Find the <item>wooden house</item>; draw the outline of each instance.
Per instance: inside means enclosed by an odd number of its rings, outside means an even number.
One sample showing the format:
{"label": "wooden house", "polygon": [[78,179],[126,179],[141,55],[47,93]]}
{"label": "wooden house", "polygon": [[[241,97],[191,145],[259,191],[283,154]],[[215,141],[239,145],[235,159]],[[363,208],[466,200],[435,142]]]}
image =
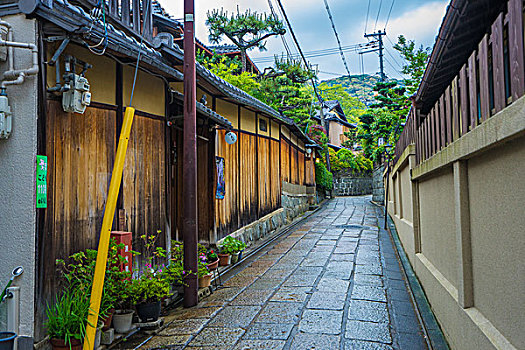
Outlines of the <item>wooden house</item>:
{"label": "wooden house", "polygon": [[[323,101],[322,105],[325,122],[327,126],[326,131],[329,142],[329,146],[335,149],[339,149],[342,147],[342,143],[348,140],[344,133],[347,132],[356,127],[356,125],[349,122],[338,100],[331,100],[329,101]],[[313,118],[320,124],[321,124],[320,110]]]}
{"label": "wooden house", "polygon": [[[24,265],[25,273],[17,282],[21,288],[20,333],[30,342],[43,340],[44,305],[55,296],[58,283],[55,260],[87,248],[96,248],[124,110],[130,103],[137,57],[141,55],[132,102],[136,112],[128,147],[113,229],[133,232],[133,249],[141,251],[140,235],[161,231],[157,244],[168,248],[172,239],[183,239],[180,235],[184,160],[182,149],[183,104],[182,71],[183,52],[173,40],[166,40],[166,29],[177,30],[178,22],[153,10],[151,0],[140,0],[140,7],[130,0],[109,2],[105,22],[92,11],[100,2],[90,0],[66,1],[24,0],[0,5],[0,17],[11,26],[15,40],[33,43],[39,69],[36,77],[26,77],[24,84],[9,86],[6,91],[13,116],[13,131],[7,140],[0,140],[0,160],[14,166],[2,167],[0,189],[10,199],[0,205],[0,218],[2,251],[0,278],[7,280],[13,264]],[[247,241],[257,239],[282,225],[308,207],[308,199],[315,194],[314,153],[308,150],[313,144],[292,121],[279,115],[276,111],[197,65],[198,96],[197,111],[198,167],[198,230],[200,243],[212,244],[232,233]],[[90,103],[83,103],[81,113],[65,112],[63,87],[67,84],[63,74],[85,79],[83,85],[91,94]],[[47,156],[47,174],[40,184],[46,191],[47,206],[36,209],[35,160],[37,155]],[[217,159],[223,164],[224,190],[222,199],[216,199]],[[16,67],[31,63],[31,54],[15,49]],[[236,133],[238,140],[232,145],[227,144],[223,136],[228,132]],[[0,69],[7,69],[7,63],[1,62]]]}

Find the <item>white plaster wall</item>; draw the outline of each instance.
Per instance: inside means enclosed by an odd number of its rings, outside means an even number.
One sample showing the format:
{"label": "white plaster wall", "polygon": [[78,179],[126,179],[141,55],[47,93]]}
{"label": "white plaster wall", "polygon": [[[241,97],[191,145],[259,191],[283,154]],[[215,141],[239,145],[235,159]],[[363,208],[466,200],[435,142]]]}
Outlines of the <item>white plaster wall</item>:
{"label": "white plaster wall", "polygon": [[[35,268],[35,230],[36,220],[35,197],[35,168],[37,144],[37,76],[28,77],[24,85],[8,87],[7,92],[13,116],[13,130],[11,136],[8,140],[0,140],[0,283],[3,288],[15,266],[23,265],[25,273],[13,283],[21,288],[20,317],[20,334],[33,337]],[[36,43],[36,21],[26,19],[24,14],[1,18],[12,24],[14,31],[14,40],[18,41]],[[15,49],[15,68],[19,69],[31,66],[31,54],[29,50]],[[2,62],[0,66],[0,74],[6,70],[6,63]]]}

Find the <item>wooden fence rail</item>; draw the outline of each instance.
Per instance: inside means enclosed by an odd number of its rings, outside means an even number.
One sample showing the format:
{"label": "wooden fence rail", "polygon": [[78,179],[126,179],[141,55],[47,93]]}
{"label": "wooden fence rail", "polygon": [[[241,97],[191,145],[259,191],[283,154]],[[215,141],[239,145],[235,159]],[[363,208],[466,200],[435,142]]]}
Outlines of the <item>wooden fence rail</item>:
{"label": "wooden fence rail", "polygon": [[404,129],[396,145],[394,160],[395,163],[409,144],[415,143],[417,165],[431,157],[442,149],[478,126],[492,116],[525,94],[524,34],[523,14],[524,6],[522,0],[508,0],[507,11],[501,13],[492,24],[489,31],[482,39],[460,70],[428,113],[420,116],[413,106],[409,112]]}

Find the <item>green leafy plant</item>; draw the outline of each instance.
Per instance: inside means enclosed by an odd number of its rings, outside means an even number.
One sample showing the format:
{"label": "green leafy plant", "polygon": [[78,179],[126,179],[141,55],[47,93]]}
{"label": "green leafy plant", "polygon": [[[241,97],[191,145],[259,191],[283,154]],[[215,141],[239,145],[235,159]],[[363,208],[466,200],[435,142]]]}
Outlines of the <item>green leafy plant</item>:
{"label": "green leafy plant", "polygon": [[218,257],[217,253],[216,253],[213,249],[208,252],[206,257],[207,259],[207,263],[211,263],[217,261]]}
{"label": "green leafy plant", "polygon": [[[121,271],[120,266],[127,260],[119,254],[119,250],[124,249],[124,244],[117,244],[115,240],[111,238],[109,246],[107,263],[100,309],[100,315],[106,315],[109,309],[116,308],[128,304],[127,299],[129,296],[129,285],[131,277],[131,272]],[[91,249],[78,252],[70,256],[67,262],[58,258],[56,262],[65,283],[65,288],[73,288],[81,291],[87,295],[88,299],[91,294],[92,284],[98,251]],[[132,251],[132,255],[139,254]]]}
{"label": "green leafy plant", "polygon": [[234,254],[239,252],[245,248],[246,246],[243,242],[230,236],[227,236],[222,243],[219,248],[220,248],[221,253]]}
{"label": "green leafy plant", "polygon": [[71,340],[76,339],[81,341],[84,337],[87,324],[87,319],[89,311],[90,300],[89,295],[80,289],[72,287],[67,287],[62,293],[58,295],[55,302],[51,305],[47,304],[46,313],[47,319],[45,323],[47,333],[51,338],[62,339],[71,347]]}
{"label": "green leafy plant", "polygon": [[315,164],[315,172],[316,182],[317,186],[324,190],[330,191],[333,187],[333,177],[332,173],[328,171],[325,164],[321,162]]}
{"label": "green leafy plant", "polygon": [[161,231],[159,230],[156,235],[146,234],[140,236],[144,243],[146,265],[139,277],[131,282],[132,298],[135,304],[156,302],[169,296],[169,280],[166,275],[165,270],[165,264],[161,264],[161,260],[166,257],[166,251],[160,247],[156,247],[156,241]]}

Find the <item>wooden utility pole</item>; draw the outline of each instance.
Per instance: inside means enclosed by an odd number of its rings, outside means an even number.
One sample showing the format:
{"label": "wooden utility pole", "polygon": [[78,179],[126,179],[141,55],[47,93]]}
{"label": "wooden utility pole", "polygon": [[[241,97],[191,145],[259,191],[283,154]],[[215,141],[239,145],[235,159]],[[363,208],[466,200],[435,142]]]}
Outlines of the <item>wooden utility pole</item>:
{"label": "wooden utility pole", "polygon": [[195,52],[194,13],[194,0],[184,0],[184,66],[183,70],[184,78],[184,116],[183,139],[183,184],[182,188],[183,208],[182,233],[184,244],[184,270],[192,273],[186,273],[184,292],[184,307],[195,306],[198,302],[198,284],[197,273],[198,269],[197,258],[197,201],[196,197],[197,189],[197,156],[196,133],[196,75]]}

